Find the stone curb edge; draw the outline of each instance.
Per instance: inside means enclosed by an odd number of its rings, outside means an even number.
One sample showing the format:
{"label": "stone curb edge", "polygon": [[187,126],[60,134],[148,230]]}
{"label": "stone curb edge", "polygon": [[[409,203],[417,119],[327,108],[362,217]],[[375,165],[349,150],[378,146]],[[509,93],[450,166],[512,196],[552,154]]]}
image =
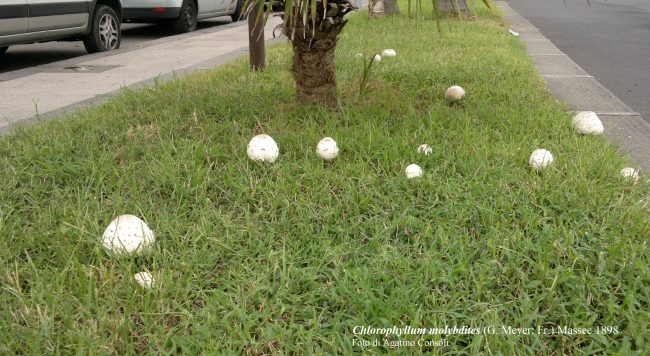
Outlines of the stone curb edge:
{"label": "stone curb edge", "polygon": [[621,153],[629,155],[632,160],[642,171],[650,172],[650,125],[638,113],[634,111],[566,55],[538,30],[535,26],[509,6],[507,1],[497,1],[497,5],[506,17],[513,30],[519,33],[519,37],[526,45],[528,54],[533,60],[538,70],[545,81],[549,90],[576,111],[595,111],[603,123],[605,130],[605,136],[617,145]]}

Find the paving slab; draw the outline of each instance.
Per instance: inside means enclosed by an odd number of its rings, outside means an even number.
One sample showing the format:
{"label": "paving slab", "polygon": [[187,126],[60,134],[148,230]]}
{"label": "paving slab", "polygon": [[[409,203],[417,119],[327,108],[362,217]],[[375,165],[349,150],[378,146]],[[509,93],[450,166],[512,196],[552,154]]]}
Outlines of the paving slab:
{"label": "paving slab", "polygon": [[562,51],[549,40],[541,40],[537,41],[531,41],[526,45],[528,55],[565,55]]}
{"label": "paving slab", "polygon": [[646,171],[650,165],[650,155],[646,154],[650,152],[650,125],[639,115],[622,115],[618,116],[606,115],[601,114],[599,117],[603,123],[607,137],[618,145],[621,152],[629,155],[632,160]]}
{"label": "paving slab", "polygon": [[617,98],[597,81],[593,78],[552,77],[546,77],[545,80],[548,86],[555,95],[560,98],[575,110],[584,111],[593,111],[599,113],[621,113],[636,114],[625,104]]}
{"label": "paving slab", "polygon": [[534,56],[533,58],[538,69],[543,76],[581,76],[579,77],[589,76],[589,74],[574,62],[566,55],[560,55],[558,56]]}
{"label": "paving slab", "polygon": [[[527,32],[520,32],[520,36],[518,37],[524,40],[546,40],[546,39],[541,32],[537,31],[529,31]],[[513,30],[519,32],[515,27]]]}

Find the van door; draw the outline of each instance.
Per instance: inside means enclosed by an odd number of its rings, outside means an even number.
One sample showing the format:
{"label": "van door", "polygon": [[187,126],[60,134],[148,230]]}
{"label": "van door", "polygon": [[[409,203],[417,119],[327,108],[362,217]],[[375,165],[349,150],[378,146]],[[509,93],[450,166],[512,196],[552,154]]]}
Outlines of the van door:
{"label": "van door", "polygon": [[0,37],[10,35],[23,34],[28,31],[28,9],[27,0],[5,0],[0,3]]}
{"label": "van door", "polygon": [[[222,0],[221,3],[219,11],[228,11],[228,13],[233,14],[236,9],[237,4],[238,0]],[[269,1],[268,4],[272,4],[272,1]]]}
{"label": "van door", "polygon": [[27,0],[29,8],[29,31],[34,32],[82,27],[85,26],[88,19],[90,0]]}
{"label": "van door", "polygon": [[218,3],[222,1],[220,0],[198,0],[198,17],[201,18],[203,14],[204,15],[212,14],[216,12]]}

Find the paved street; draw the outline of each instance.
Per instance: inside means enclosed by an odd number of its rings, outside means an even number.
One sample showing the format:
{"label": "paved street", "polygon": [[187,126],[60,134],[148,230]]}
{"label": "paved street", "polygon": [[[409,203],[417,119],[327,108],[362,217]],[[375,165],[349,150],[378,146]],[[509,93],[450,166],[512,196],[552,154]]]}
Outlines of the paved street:
{"label": "paved street", "polygon": [[[5,55],[0,56],[0,74],[21,69],[33,67],[62,60],[80,57],[87,54],[81,41],[75,41],[73,42],[52,42],[13,46],[7,51]],[[130,49],[140,47],[149,41],[171,36],[175,34],[170,25],[161,24],[157,25],[153,24],[122,24],[122,37],[121,49]],[[210,29],[227,24],[232,22],[229,16],[199,21],[198,30]]]}
{"label": "paved street", "polygon": [[634,110],[642,114],[646,121],[650,121],[650,0],[591,0],[591,8],[585,0],[566,0],[566,8],[562,0],[512,0],[509,5],[531,22],[547,37],[566,54]]}

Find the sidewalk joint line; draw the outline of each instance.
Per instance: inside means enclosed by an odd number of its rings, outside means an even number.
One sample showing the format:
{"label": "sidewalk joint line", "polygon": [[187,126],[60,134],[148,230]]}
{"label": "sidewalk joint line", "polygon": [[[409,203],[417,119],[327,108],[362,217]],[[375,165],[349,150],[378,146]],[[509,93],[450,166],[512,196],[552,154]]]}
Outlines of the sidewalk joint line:
{"label": "sidewalk joint line", "polygon": [[641,116],[640,113],[636,112],[610,112],[596,111],[594,112],[598,115],[611,116]]}
{"label": "sidewalk joint line", "polygon": [[542,77],[547,78],[593,78],[593,76],[589,75],[582,75],[578,74],[570,75],[566,75],[548,74],[542,74]]}

